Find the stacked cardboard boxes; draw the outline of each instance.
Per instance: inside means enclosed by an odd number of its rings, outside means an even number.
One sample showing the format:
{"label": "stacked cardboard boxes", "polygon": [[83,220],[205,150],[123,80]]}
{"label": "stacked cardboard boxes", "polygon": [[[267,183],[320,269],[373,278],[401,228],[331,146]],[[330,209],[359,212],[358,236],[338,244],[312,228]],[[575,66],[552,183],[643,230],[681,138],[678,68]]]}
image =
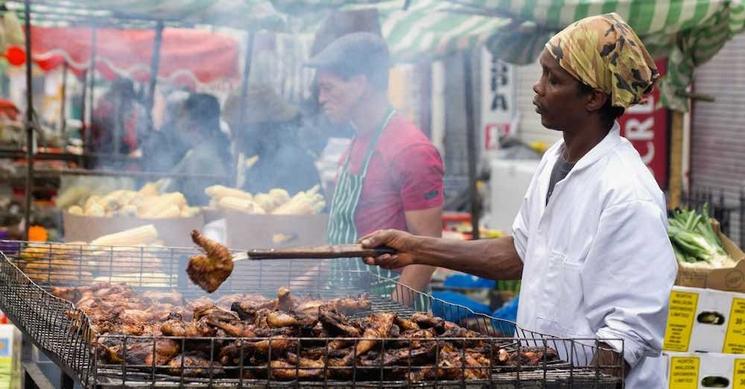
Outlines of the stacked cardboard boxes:
{"label": "stacked cardboard boxes", "polygon": [[663,347],[668,364],[669,389],[689,389],[720,388],[745,389],[745,281],[745,254],[725,236],[721,235],[726,251],[734,258],[739,261],[735,267],[726,269],[691,269],[681,266],[676,284],[671,294],[667,326]]}

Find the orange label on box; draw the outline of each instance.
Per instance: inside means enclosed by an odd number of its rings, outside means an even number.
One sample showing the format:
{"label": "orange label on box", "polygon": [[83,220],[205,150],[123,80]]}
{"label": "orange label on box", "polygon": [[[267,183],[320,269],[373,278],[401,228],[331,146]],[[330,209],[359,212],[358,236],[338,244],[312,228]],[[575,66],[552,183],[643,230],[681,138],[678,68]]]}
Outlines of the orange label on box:
{"label": "orange label on box", "polygon": [[723,349],[723,353],[740,354],[745,353],[745,299],[741,298],[733,298],[732,301],[729,321],[725,338]]}
{"label": "orange label on box", "polygon": [[671,357],[669,384],[669,389],[697,389],[700,364],[699,358],[695,357]]}
{"label": "orange label on box", "polygon": [[680,352],[687,352],[689,347],[699,295],[696,293],[672,291],[670,297],[668,318],[663,347],[666,350]]}

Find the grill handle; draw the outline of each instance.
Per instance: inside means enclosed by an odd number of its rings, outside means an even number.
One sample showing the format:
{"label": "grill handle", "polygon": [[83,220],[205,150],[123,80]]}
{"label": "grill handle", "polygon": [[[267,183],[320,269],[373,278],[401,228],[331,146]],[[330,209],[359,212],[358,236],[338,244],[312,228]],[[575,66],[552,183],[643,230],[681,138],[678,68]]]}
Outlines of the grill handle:
{"label": "grill handle", "polygon": [[296,259],[331,259],[336,258],[365,257],[375,257],[387,254],[397,254],[396,250],[386,246],[383,246],[372,249],[363,248],[360,244],[347,244],[345,245],[329,245],[313,247],[301,247],[285,249],[260,249],[248,251],[245,258],[241,256],[234,258],[234,260],[240,260],[244,259],[255,260]]}

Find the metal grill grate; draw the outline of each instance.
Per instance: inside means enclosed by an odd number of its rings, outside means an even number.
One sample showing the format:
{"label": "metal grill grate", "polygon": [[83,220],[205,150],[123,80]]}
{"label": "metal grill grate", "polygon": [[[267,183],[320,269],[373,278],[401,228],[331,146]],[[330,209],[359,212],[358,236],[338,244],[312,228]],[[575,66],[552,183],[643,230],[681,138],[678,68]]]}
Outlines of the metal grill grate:
{"label": "metal grill grate", "polygon": [[[110,336],[95,337],[89,319],[70,302],[53,296],[48,290],[53,286],[81,286],[96,282],[125,282],[136,290],[179,291],[188,299],[204,297],[205,293],[190,283],[184,271],[189,256],[196,253],[195,249],[166,247],[97,247],[61,244],[3,241],[0,262],[0,307],[31,340],[68,374],[78,379],[84,387],[154,386],[225,387],[283,386],[305,387],[397,387],[414,385],[424,387],[459,387],[488,384],[492,387],[549,387],[583,383],[610,388],[623,383],[621,379],[605,374],[606,369],[621,370],[623,361],[619,357],[609,366],[598,366],[592,361],[599,339],[558,339],[518,328],[514,323],[475,314],[464,307],[437,301],[452,317],[468,319],[468,327],[485,335],[477,339],[493,351],[496,347],[518,353],[533,348],[551,348],[558,351],[563,363],[551,362],[544,356],[535,367],[520,363],[515,366],[473,366],[462,364],[455,369],[462,369],[459,379],[449,381],[428,379],[413,381],[401,378],[437,366],[439,362],[421,365],[411,364],[412,345],[407,365],[398,366],[372,365],[339,367],[350,371],[342,380],[327,371],[335,367],[324,367],[324,372],[313,380],[283,380],[273,377],[271,342],[268,360],[257,364],[245,363],[241,346],[241,364],[223,366],[219,374],[210,369],[198,377],[193,377],[182,367],[177,374],[163,366],[139,365],[129,362],[110,364],[99,358],[92,343],[121,338],[122,345],[148,341],[155,348],[154,337]],[[428,310],[435,299],[367,271],[346,271],[341,282],[336,278],[331,285],[332,261],[304,260],[277,261],[237,262],[233,274],[211,298],[217,299],[235,293],[250,293],[274,296],[278,287],[289,287],[296,296],[307,295],[320,298],[344,297],[368,292],[373,312],[392,312],[406,316],[416,311]],[[203,352],[207,343],[210,361],[217,361],[219,345],[239,339],[214,337],[203,339],[198,345]],[[437,338],[433,343],[435,359],[446,342],[459,345],[465,360],[466,344],[476,340],[464,338]],[[336,338],[308,339],[292,338],[298,357],[307,342],[326,342],[324,361],[328,361],[328,343]],[[180,343],[181,354],[187,353],[196,341],[192,338],[168,338]],[[488,379],[465,379],[465,370],[484,370]],[[381,349],[369,351],[384,355],[388,344],[402,339],[377,340]],[[302,367],[294,367],[297,378]],[[240,339],[248,343],[257,339]],[[516,337],[502,338],[507,333]],[[354,338],[355,344],[365,339]]]}

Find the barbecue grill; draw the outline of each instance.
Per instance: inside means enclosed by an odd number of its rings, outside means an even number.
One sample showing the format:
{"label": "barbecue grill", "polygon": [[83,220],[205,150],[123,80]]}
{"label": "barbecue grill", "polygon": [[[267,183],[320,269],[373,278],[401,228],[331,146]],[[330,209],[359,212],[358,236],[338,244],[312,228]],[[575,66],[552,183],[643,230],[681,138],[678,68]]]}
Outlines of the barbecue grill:
{"label": "barbecue grill", "polygon": [[[326,366],[311,380],[302,371],[310,368],[296,366],[280,368],[271,365],[273,340],[269,342],[268,360],[259,364],[251,363],[240,348],[240,363],[230,366],[211,367],[218,358],[218,347],[237,338],[168,338],[179,344],[183,354],[195,347],[207,352],[210,358],[209,366],[198,369],[185,365],[182,357],[180,366],[143,365],[127,362],[127,344],[148,343],[155,349],[159,337],[112,335],[99,336],[92,331],[90,319],[70,302],[53,296],[49,291],[52,286],[81,286],[96,282],[125,282],[137,291],[178,291],[188,298],[194,299],[207,295],[188,280],[185,270],[188,257],[197,252],[191,248],[159,247],[85,246],[68,244],[3,241],[0,262],[0,307],[27,338],[67,375],[84,387],[345,387],[448,387],[549,388],[579,387],[614,388],[623,387],[623,379],[606,372],[622,370],[623,360],[619,356],[610,363],[599,365],[593,358],[602,339],[561,339],[521,329],[513,323],[474,313],[465,307],[446,303],[365,270],[349,270],[341,277],[330,261],[306,260],[238,262],[232,275],[211,298],[215,299],[232,293],[252,293],[274,296],[279,287],[289,287],[296,296],[307,295],[320,298],[345,297],[368,293],[372,312],[392,312],[402,315],[429,310],[434,303],[451,318],[461,319],[460,324],[483,334],[483,338],[435,338],[430,341],[436,359],[428,364],[412,362],[411,353],[406,363],[386,365],[382,362],[387,349],[399,339],[380,339],[372,353],[379,355],[380,365]],[[485,343],[490,350],[503,349],[519,353],[525,350],[550,348],[558,352],[561,361],[550,360],[544,356],[537,364],[493,365],[473,367],[465,364],[449,368],[461,370],[456,379],[412,379],[415,374],[438,369],[440,349],[448,344],[457,348],[465,355],[466,345],[477,340]],[[125,355],[121,364],[103,360],[93,346],[93,342],[123,345]],[[291,350],[297,357],[311,344],[325,348],[324,360],[328,361],[329,342],[337,338],[293,338]],[[484,379],[465,379],[467,370],[485,370]],[[363,338],[348,339],[356,344]],[[258,339],[240,339],[250,343]]]}

